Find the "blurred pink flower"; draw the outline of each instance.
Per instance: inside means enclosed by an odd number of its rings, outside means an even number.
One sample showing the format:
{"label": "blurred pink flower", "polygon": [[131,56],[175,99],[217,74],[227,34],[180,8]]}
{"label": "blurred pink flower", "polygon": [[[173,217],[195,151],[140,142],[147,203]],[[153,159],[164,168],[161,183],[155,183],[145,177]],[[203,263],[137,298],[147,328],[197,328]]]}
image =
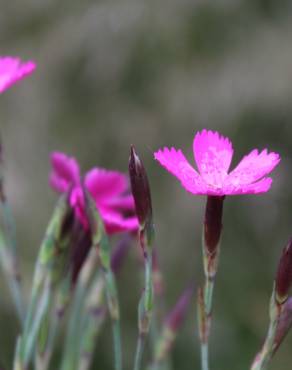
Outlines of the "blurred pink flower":
{"label": "blurred pink flower", "polygon": [[185,157],[181,150],[164,148],[154,153],[155,159],[159,161],[162,166],[179,179],[183,187],[188,191],[194,194],[201,195],[211,195],[218,196],[242,194],[254,194],[267,192],[270,188],[272,183],[272,179],[265,176],[271,172],[280,160],[280,156],[276,153],[268,153],[267,148],[260,152],[254,149],[242,159],[235,169],[228,173],[233,154],[233,150],[232,145],[228,138],[223,137],[217,132],[205,130],[194,135],[193,147],[194,157],[198,168],[198,172],[192,167]]}
{"label": "blurred pink flower", "polygon": [[[106,230],[108,234],[125,231],[137,230],[138,226],[138,221],[134,214],[134,204],[133,197],[125,192],[128,190],[128,182],[125,175],[117,171],[111,171],[100,168],[94,168],[85,174],[84,184],[95,201],[97,207],[104,222]],[[71,157],[59,152],[54,152],[51,156],[51,160],[52,170],[50,174],[50,184],[53,189],[61,193],[66,191],[73,185],[70,198],[70,202],[75,211],[78,218],[85,228],[89,227],[85,211],[85,205],[83,193],[81,185],[81,180],[79,166],[75,158]],[[132,216],[125,216],[125,214],[130,215]]]}
{"label": "blurred pink flower", "polygon": [[5,90],[18,81],[31,74],[35,70],[36,66],[35,62],[30,61],[26,62],[22,62],[18,57],[10,57],[6,56],[4,57],[0,57],[0,93],[4,92]]}

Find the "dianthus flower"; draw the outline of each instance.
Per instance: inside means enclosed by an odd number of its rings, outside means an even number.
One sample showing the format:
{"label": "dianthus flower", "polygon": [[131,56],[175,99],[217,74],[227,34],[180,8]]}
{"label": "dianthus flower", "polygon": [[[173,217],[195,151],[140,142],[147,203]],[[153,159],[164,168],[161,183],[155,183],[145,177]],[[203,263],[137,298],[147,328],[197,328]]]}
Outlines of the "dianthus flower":
{"label": "dianthus flower", "polygon": [[23,62],[17,57],[12,57],[6,56],[4,57],[0,57],[0,93],[2,93],[12,85],[21,80],[32,73],[36,69],[36,65],[33,61]]}
{"label": "dianthus flower", "polygon": [[[267,192],[271,187],[272,179],[267,176],[280,161],[279,155],[273,152],[253,150],[241,160],[239,164],[230,172],[229,171],[233,155],[233,150],[231,142],[217,132],[203,130],[195,135],[193,146],[194,157],[199,171],[195,170],[187,160],[181,150],[164,148],[154,154],[156,160],[171,173],[179,179],[183,187],[192,194],[201,195],[207,195],[207,198],[203,228],[203,260],[205,280],[204,286],[200,290],[198,303],[199,315],[199,336],[201,344],[201,350],[202,368],[208,369],[208,346],[212,314],[212,298],[215,278],[218,266],[222,226],[223,204],[226,195],[249,194],[255,194]],[[291,281],[285,277],[283,284],[278,284],[280,293],[286,298],[286,292]],[[282,277],[281,273],[287,266],[286,261],[278,275]]]}
{"label": "dianthus flower", "polygon": [[[128,188],[128,182],[125,175],[117,171],[111,171],[100,168],[94,168],[85,174],[83,183],[95,201],[97,207],[103,220],[107,233],[112,234],[117,232],[137,230],[138,226],[138,222],[134,212],[134,204],[133,197],[127,192]],[[68,191],[71,186],[70,204],[74,210],[77,217],[85,229],[89,227],[85,209],[85,202],[82,187],[82,182],[78,162],[73,158],[59,152],[54,152],[51,156],[51,160],[52,170],[50,176],[50,183],[53,189],[61,193]]]}
{"label": "dianthus flower", "polygon": [[179,179],[183,187],[188,191],[194,194],[201,195],[222,196],[226,195],[247,194],[254,194],[267,192],[271,188],[272,179],[264,176],[270,173],[279,162],[280,158],[278,154],[273,152],[268,153],[267,148],[260,152],[256,149],[252,150],[248,155],[244,156],[238,165],[232,171],[228,173],[233,155],[233,150],[232,145],[228,138],[223,137],[217,132],[205,130],[194,135],[193,147],[194,156],[198,169],[198,173],[187,160],[181,150],[165,148],[156,152],[154,155],[156,160],[170,172]]}

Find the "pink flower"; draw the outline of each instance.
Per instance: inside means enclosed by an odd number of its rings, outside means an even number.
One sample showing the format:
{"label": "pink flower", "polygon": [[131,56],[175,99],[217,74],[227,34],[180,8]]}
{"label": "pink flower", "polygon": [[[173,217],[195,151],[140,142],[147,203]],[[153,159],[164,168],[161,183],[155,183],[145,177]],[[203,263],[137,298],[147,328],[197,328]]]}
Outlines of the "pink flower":
{"label": "pink flower", "polygon": [[[126,176],[120,172],[107,170],[100,168],[94,168],[85,175],[84,184],[94,199],[97,207],[104,222],[107,233],[111,234],[116,232],[137,230],[138,226],[137,218],[134,215],[134,202],[132,196],[126,193],[128,189],[128,182]],[[70,204],[73,207],[78,218],[84,227],[88,229],[88,223],[85,211],[85,204],[84,197],[81,185],[81,180],[79,166],[75,158],[71,157],[59,152],[54,152],[51,156],[51,160],[52,170],[50,176],[50,183],[53,189],[61,193],[66,191],[73,185],[70,198]],[[127,217],[126,214],[131,215]]]}
{"label": "pink flower", "polygon": [[10,57],[6,56],[4,57],[0,57],[0,93],[4,92],[5,90],[18,81],[31,74],[35,70],[36,66],[35,62],[30,61],[22,63],[19,58],[15,57]]}
{"label": "pink flower", "polygon": [[179,179],[183,187],[188,191],[194,194],[201,195],[211,195],[218,196],[242,194],[254,194],[267,192],[270,188],[272,183],[272,179],[265,176],[271,172],[280,160],[280,156],[275,152],[268,153],[267,148],[260,152],[256,149],[252,150],[248,155],[244,156],[238,165],[230,172],[228,173],[233,154],[233,150],[232,145],[228,138],[223,137],[217,132],[204,130],[195,135],[193,146],[194,157],[198,168],[198,173],[187,160],[181,150],[165,148],[156,152],[154,156],[157,161],[171,173]]}

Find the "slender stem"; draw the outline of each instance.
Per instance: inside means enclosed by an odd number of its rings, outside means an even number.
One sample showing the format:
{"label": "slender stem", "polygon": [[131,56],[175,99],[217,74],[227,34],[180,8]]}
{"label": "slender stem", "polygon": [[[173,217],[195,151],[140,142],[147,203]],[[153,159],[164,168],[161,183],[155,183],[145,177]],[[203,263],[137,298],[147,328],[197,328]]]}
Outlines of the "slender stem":
{"label": "slender stem", "polygon": [[201,366],[202,370],[207,370],[209,369],[208,358],[208,343],[202,343],[201,346]]}
{"label": "slender stem", "polygon": [[278,326],[281,315],[283,309],[283,305],[277,303],[275,299],[275,292],[273,289],[270,306],[270,322],[269,327],[265,341],[261,350],[256,356],[250,370],[265,370],[271,359],[272,358],[275,346],[275,340]]}
{"label": "slender stem", "polygon": [[99,214],[94,201],[91,197],[89,193],[85,191],[85,194],[87,206],[87,214],[88,212],[91,228],[93,245],[96,249],[98,253],[99,261],[103,275],[104,282],[108,307],[113,329],[113,334],[115,357],[115,370],[122,370],[122,352],[120,326],[120,313],[118,295],[116,281],[115,277],[111,268],[111,250],[108,238],[101,218]]}
{"label": "slender stem", "polygon": [[1,251],[1,262],[2,266],[13,301],[16,311],[18,317],[21,325],[22,326],[24,322],[25,311],[22,293],[20,281],[20,273],[18,267],[18,263],[16,255],[16,249],[15,238],[11,235],[10,230],[11,230],[10,223],[13,222],[12,215],[9,218],[8,215],[12,212],[8,212],[8,205],[5,200],[5,204],[0,202],[5,222],[6,238],[0,235]]}
{"label": "slender stem", "polygon": [[209,338],[211,325],[212,315],[212,304],[215,280],[219,255],[219,245],[215,255],[211,256],[203,246],[204,267],[205,279],[203,290],[200,290],[199,295],[198,307],[199,317],[198,315],[199,321],[200,342],[201,346],[201,366],[202,370],[209,370]]}
{"label": "slender stem", "polygon": [[139,370],[141,369],[142,357],[143,352],[144,348],[145,340],[145,336],[144,334],[140,334],[138,337],[136,351],[135,357],[134,370]]}
{"label": "slender stem", "polygon": [[114,343],[115,363],[115,369],[117,370],[121,370],[122,368],[122,361],[121,342],[120,324],[119,320],[114,320],[112,321],[113,339]]}

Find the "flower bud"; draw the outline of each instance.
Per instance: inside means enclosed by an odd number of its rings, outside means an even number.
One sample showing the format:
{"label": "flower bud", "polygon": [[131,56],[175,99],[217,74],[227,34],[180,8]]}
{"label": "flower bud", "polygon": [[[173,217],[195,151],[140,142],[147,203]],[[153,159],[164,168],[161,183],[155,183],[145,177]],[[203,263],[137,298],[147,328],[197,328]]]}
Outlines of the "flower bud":
{"label": "flower bud", "polygon": [[222,220],[223,206],[224,196],[208,196],[206,206],[205,212],[204,229],[204,240],[205,246],[209,254],[213,254],[216,250],[219,244],[221,234],[222,226]]}
{"label": "flower bud", "polygon": [[283,250],[279,263],[275,282],[276,300],[278,304],[283,304],[287,299],[288,295],[292,282],[292,237],[287,245]]}
{"label": "flower bud", "polygon": [[168,315],[165,321],[165,325],[170,328],[173,332],[177,332],[180,327],[181,326],[186,315],[187,311],[193,292],[193,291],[192,287],[188,287],[180,297],[178,301],[172,310]]}
{"label": "flower bud", "polygon": [[133,146],[131,146],[131,149],[129,161],[129,173],[133,197],[134,197],[136,212],[140,225],[140,226],[144,226],[152,217],[152,209],[150,189],[148,180],[146,172],[144,167]]}
{"label": "flower bud", "polygon": [[119,270],[120,270],[125,258],[126,257],[130,247],[131,247],[131,239],[128,233],[125,236],[121,238],[116,246],[113,251],[111,257],[111,268],[114,273],[117,274]]}

